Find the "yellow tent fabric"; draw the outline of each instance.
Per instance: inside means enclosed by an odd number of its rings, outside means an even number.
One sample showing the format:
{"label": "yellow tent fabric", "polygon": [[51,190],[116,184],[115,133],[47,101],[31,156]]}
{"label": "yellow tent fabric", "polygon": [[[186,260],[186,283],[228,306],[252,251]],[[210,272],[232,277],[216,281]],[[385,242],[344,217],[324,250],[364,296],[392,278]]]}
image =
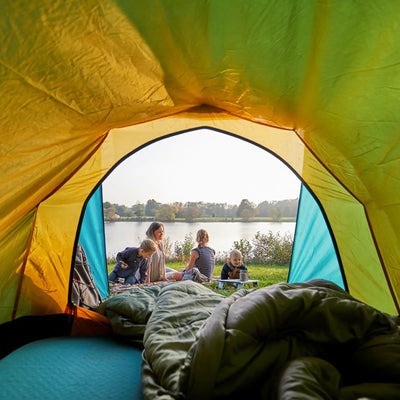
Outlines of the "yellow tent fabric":
{"label": "yellow tent fabric", "polygon": [[109,172],[124,156],[164,136],[202,127],[208,127],[236,135],[275,152],[301,177],[323,206],[339,249],[350,293],[361,300],[389,313],[399,313],[400,279],[400,40],[400,3],[386,0],[343,1],[289,0],[266,1],[220,0],[77,1],[45,0],[38,2],[5,0],[0,5],[1,173],[0,192],[0,323],[25,315],[63,312],[67,304],[73,250],[83,206],[89,195]]}

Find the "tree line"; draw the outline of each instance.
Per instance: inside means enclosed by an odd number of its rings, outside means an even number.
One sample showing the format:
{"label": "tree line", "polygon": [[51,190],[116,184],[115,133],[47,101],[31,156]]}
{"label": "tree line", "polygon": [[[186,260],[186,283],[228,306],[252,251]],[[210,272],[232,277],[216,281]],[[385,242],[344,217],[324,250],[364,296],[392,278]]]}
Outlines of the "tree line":
{"label": "tree line", "polygon": [[175,202],[166,204],[158,202],[153,199],[148,200],[145,204],[138,202],[134,205],[130,207],[108,202],[103,202],[103,208],[105,220],[129,219],[134,220],[140,220],[146,218],[153,218],[160,221],[169,221],[182,220],[189,222],[202,218],[212,219],[214,218],[233,219],[238,218],[244,221],[250,221],[255,218],[269,218],[273,221],[279,222],[283,219],[296,218],[298,207],[298,198],[295,199],[264,201],[258,204],[251,202],[247,199],[242,199],[239,205],[235,205],[224,203],[192,202]]}

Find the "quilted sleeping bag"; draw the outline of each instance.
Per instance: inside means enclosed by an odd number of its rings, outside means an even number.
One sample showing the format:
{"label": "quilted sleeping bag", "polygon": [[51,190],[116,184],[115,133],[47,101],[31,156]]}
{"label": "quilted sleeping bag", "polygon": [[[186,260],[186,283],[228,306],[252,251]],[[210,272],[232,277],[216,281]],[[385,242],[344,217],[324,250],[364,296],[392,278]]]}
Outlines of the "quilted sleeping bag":
{"label": "quilted sleeping bag", "polygon": [[142,381],[144,399],[227,399],[235,395],[253,399],[314,400],[340,399],[345,400],[366,397],[373,399],[400,399],[400,318],[383,313],[355,299],[336,285],[326,281],[318,280],[306,283],[292,284],[282,283],[255,290],[240,290],[226,298],[200,284],[189,281],[169,283],[159,286],[138,288],[115,296],[105,301],[97,310],[108,317],[115,333],[143,346]]}

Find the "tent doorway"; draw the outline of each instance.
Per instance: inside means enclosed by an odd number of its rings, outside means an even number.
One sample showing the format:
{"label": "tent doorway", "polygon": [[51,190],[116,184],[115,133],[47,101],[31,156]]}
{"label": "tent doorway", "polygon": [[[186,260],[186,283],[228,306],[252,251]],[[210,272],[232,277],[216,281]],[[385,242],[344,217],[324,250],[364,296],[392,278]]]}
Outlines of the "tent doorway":
{"label": "tent doorway", "polygon": [[[185,216],[179,209],[189,205],[202,206],[203,217],[225,217],[231,220],[237,216],[238,207],[243,200],[248,200],[254,207],[253,218],[271,217],[271,210],[264,209],[267,203],[299,197],[301,182],[285,163],[264,149],[230,135],[208,129],[203,129],[165,138],[145,147],[121,161],[118,165],[102,184],[102,192],[98,191],[93,195],[96,199],[89,202],[97,204],[90,207],[93,219],[87,225],[91,227],[96,226],[98,218],[102,219],[97,240],[96,232],[90,231],[80,235],[80,241],[87,242],[99,241],[94,247],[94,251],[104,255],[107,244],[105,240],[103,220],[103,202],[113,204],[114,216],[106,215],[115,219],[136,216],[154,216],[154,208],[151,213],[148,209],[153,204],[158,210],[169,209],[172,220]],[[297,248],[289,279],[299,281],[315,276],[315,268],[319,271],[316,276],[320,278],[328,278],[343,287],[345,287],[341,271],[329,230],[317,204],[309,194],[306,206],[310,210],[310,204],[314,203],[313,214],[302,218],[302,229],[296,232],[301,238],[301,251]],[[318,247],[308,245],[312,249],[307,254],[307,239],[310,235],[310,217],[314,222],[318,215],[320,219],[312,228],[327,245],[320,250],[319,258],[325,261],[323,265],[318,264],[313,267],[309,260],[319,253]],[[215,206],[225,205],[224,215],[215,213]],[[100,261],[88,250],[88,257],[93,259],[92,264],[98,265]],[[103,278],[98,277],[104,290],[103,298],[106,295],[106,283]],[[288,216],[279,210],[279,220]],[[214,212],[207,209],[207,205],[214,206]],[[308,267],[304,269],[304,261],[308,259]],[[133,237],[125,245],[132,245]],[[330,260],[331,265],[327,267],[326,260]],[[93,247],[90,243],[85,246],[89,249]],[[85,212],[85,219],[89,218]]]}

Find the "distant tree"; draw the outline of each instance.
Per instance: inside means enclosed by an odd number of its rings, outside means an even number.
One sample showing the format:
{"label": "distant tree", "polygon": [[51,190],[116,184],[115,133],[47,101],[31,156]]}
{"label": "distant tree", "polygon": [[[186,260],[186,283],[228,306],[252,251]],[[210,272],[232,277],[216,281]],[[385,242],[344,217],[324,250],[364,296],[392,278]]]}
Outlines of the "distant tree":
{"label": "distant tree", "polygon": [[228,214],[228,204],[226,203],[207,203],[208,207],[207,208],[207,216],[218,217],[226,217]]}
{"label": "distant tree", "polygon": [[184,218],[183,212],[184,208],[183,203],[181,202],[175,202],[171,204],[173,206],[176,219],[177,218]]}
{"label": "distant tree", "polygon": [[103,205],[103,210],[105,219],[112,219],[116,217],[116,210],[114,205],[108,202],[105,202]]}
{"label": "distant tree", "polygon": [[154,216],[155,214],[155,210],[159,209],[161,203],[158,202],[153,199],[149,200],[148,200],[145,207],[145,215],[148,216]]}
{"label": "distant tree", "polygon": [[275,218],[273,217],[279,215],[279,219],[283,217],[296,217],[297,215],[298,203],[298,199],[290,199],[286,200],[264,201],[258,205],[259,215],[262,217],[270,217]]}
{"label": "distant tree", "polygon": [[293,199],[283,200],[282,203],[282,216],[289,217],[296,217],[297,215],[299,199],[297,198],[298,199]]}
{"label": "distant tree", "polygon": [[237,215],[238,207],[237,205],[228,205],[226,215],[226,217],[233,218]]}
{"label": "distant tree", "polygon": [[176,208],[175,214],[176,218],[185,218],[185,209],[183,208],[178,208],[177,210]]}
{"label": "distant tree", "polygon": [[240,204],[237,211],[237,217],[241,218],[247,221],[248,220],[256,215],[257,210],[255,204],[250,202],[248,199],[243,199]]}
{"label": "distant tree", "polygon": [[115,204],[116,211],[116,215],[117,214],[122,217],[132,217],[134,214],[133,210],[124,205]]}
{"label": "distant tree", "polygon": [[155,216],[157,220],[162,221],[174,221],[175,219],[174,207],[170,205],[164,204],[163,203],[158,210],[155,210]]}
{"label": "distant tree", "polygon": [[274,222],[279,222],[281,219],[282,215],[281,210],[276,207],[271,207],[269,211],[268,216],[270,216]]}
{"label": "distant tree", "polygon": [[268,216],[268,212],[271,207],[271,205],[269,201],[263,201],[262,203],[258,204],[259,216],[262,217],[266,217]]}
{"label": "distant tree", "polygon": [[184,213],[185,217],[185,221],[190,222],[191,222],[196,218],[200,218],[202,215],[201,211],[196,207],[194,206],[190,206],[186,208],[185,207]]}
{"label": "distant tree", "polygon": [[135,207],[135,211],[134,212],[136,216],[136,217],[141,218],[144,216],[145,212],[145,210],[144,205],[138,202]]}

